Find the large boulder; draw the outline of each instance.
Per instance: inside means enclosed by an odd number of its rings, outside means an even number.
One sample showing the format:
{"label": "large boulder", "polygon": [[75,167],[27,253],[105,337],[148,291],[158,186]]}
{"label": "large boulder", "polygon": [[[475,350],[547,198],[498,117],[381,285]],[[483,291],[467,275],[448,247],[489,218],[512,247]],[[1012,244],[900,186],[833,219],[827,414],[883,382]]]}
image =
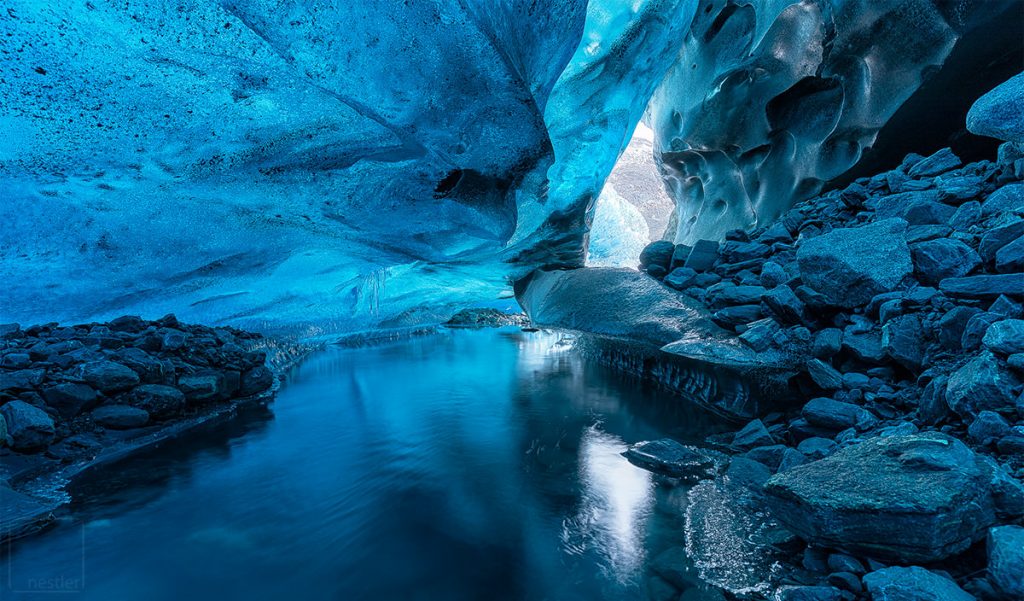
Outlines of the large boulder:
{"label": "large boulder", "polygon": [[992,324],[987,330],[983,338],[984,345],[994,352],[1006,355],[1024,352],[1024,320],[1016,319],[1007,319]]}
{"label": "large boulder", "polygon": [[972,133],[1017,143],[1024,143],[1024,73],[1020,73],[995,88],[976,101],[967,115],[967,127]]}
{"label": "large boulder", "polygon": [[910,252],[904,237],[908,222],[895,217],[857,228],[839,229],[803,242],[796,254],[804,283],[823,295],[836,306],[853,307],[866,303],[878,294],[894,290],[913,269]]}
{"label": "large boulder", "polygon": [[238,394],[243,397],[258,394],[268,390],[274,385],[274,376],[272,371],[264,365],[260,365],[246,371],[242,374],[240,387]]}
{"label": "large boulder", "polygon": [[921,567],[912,566],[910,567],[893,567],[881,569],[864,576],[863,580],[873,601],[975,601],[975,597],[964,591],[953,581]]}
{"label": "large boulder", "polygon": [[188,402],[201,404],[224,399],[226,388],[224,374],[214,370],[204,370],[191,374],[179,376],[177,387],[184,395]]}
{"label": "large boulder", "polygon": [[989,530],[987,541],[988,563],[988,575],[993,584],[1010,599],[1024,599],[1024,526],[999,526]]}
{"label": "large boulder", "polygon": [[97,393],[90,386],[80,383],[62,383],[44,390],[43,395],[47,404],[57,410],[64,419],[69,419],[94,406],[97,402]]}
{"label": "large boulder", "polygon": [[828,457],[773,476],[764,487],[773,516],[788,529],[813,544],[840,549],[855,554],[901,562],[934,562],[962,551],[981,538],[998,519],[1024,512],[1024,488],[989,459],[976,454],[960,441],[939,432],[875,438],[841,450]]}
{"label": "large boulder", "polygon": [[86,363],[81,366],[81,378],[92,387],[104,393],[111,393],[130,389],[140,383],[140,379],[137,373],[123,364],[110,361],[95,361]]}
{"label": "large boulder", "polygon": [[1012,372],[990,352],[986,351],[981,353],[951,374],[946,391],[946,401],[950,409],[962,416],[973,416],[984,410],[998,411],[1012,405],[1016,396],[1015,390],[1021,383]]}
{"label": "large boulder", "polygon": [[33,451],[40,450],[46,447],[52,442],[55,432],[54,420],[45,412],[38,408],[23,401],[18,400],[9,402],[0,407],[0,413],[6,423],[11,448],[20,451]]}

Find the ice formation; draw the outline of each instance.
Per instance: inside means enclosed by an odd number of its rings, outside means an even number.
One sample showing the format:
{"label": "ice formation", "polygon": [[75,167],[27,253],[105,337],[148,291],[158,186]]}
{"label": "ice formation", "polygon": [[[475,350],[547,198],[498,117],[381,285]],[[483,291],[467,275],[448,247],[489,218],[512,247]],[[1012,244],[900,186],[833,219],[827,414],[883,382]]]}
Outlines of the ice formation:
{"label": "ice formation", "polygon": [[[941,66],[959,38],[999,16],[1013,0],[941,2],[937,0],[540,0],[306,1],[14,0],[0,16],[0,199],[0,273],[5,285],[0,321],[93,320],[123,313],[157,314],[173,311],[190,320],[268,327],[309,322],[347,329],[425,319],[425,309],[507,294],[509,282],[539,267],[575,267],[583,264],[597,197],[646,110],[654,132],[654,154],[677,206],[674,218],[653,219],[680,242],[763,223],[831,178],[846,172],[930,72]],[[633,206],[624,181],[613,185]]]}

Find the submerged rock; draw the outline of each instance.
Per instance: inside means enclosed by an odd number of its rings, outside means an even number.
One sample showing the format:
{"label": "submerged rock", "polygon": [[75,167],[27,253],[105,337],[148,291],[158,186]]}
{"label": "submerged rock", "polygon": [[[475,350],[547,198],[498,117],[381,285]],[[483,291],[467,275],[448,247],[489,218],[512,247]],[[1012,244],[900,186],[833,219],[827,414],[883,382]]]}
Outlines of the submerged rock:
{"label": "submerged rock", "polygon": [[728,462],[728,457],[721,453],[682,444],[670,439],[661,439],[653,441],[641,442],[633,445],[622,454],[630,463],[653,472],[688,482],[692,482],[715,477]]}
{"label": "submerged rock", "polygon": [[1023,512],[1024,487],[1007,477],[993,462],[972,452],[960,441],[943,434],[929,433],[870,439],[815,462],[796,467],[773,477],[764,487],[773,516],[794,533],[812,543],[871,557],[905,562],[936,561],[962,551],[983,537],[988,527],[996,523],[997,516]]}
{"label": "submerged rock", "polygon": [[801,276],[806,284],[823,295],[835,306],[852,307],[867,303],[875,295],[894,290],[913,269],[909,249],[903,236],[908,223],[901,219],[887,219],[863,227],[840,229],[808,240],[801,245],[797,253]]}

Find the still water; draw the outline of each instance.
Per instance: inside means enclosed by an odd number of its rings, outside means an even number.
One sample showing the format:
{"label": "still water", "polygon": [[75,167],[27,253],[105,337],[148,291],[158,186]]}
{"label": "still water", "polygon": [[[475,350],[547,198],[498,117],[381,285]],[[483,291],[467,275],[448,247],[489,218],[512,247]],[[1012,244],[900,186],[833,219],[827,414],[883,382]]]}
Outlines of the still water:
{"label": "still water", "polygon": [[354,349],[334,348],[313,355],[293,370],[274,403],[108,469],[75,488],[71,513],[55,530],[17,543],[3,558],[1,599],[54,599],[45,589],[65,592],[60,598],[116,601],[282,600],[577,600],[665,598],[667,581],[653,574],[669,572],[687,600],[719,598],[699,585],[679,551],[685,544],[681,512],[686,492],[662,487],[619,455],[628,443],[665,436],[694,442],[723,427],[711,417],[657,389],[626,378],[581,358],[561,334],[504,329],[445,332],[386,345]]}

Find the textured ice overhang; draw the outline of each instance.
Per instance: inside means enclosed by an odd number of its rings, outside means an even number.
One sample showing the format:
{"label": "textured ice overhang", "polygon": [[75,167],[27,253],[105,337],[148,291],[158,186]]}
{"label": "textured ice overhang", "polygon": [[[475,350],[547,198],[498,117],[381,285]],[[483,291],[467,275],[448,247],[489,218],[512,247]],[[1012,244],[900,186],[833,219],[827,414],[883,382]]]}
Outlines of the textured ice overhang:
{"label": "textured ice overhang", "polygon": [[[0,188],[2,231],[0,273],[5,287],[0,320],[94,319],[132,311],[149,315],[173,311],[186,318],[258,325],[337,321],[346,327],[407,318],[420,307],[494,296],[514,276],[538,265],[508,260],[549,237],[535,232],[548,218],[539,185],[554,157],[543,116],[550,92],[580,42],[587,0],[391,0],[141,1],[13,0],[0,15]],[[560,248],[536,253],[537,261],[555,262]]]}
{"label": "textured ice overhang", "polygon": [[[932,119],[917,123],[917,129],[938,131],[940,148],[945,136],[962,127],[963,115],[973,99],[962,91],[993,77],[999,59],[1019,70],[1021,6],[1020,0],[701,0],[675,63],[655,93],[649,108],[655,133],[656,157],[677,204],[675,242],[688,243],[701,238],[718,239],[729,229],[757,227],[771,222],[797,201],[815,194],[825,183],[848,172],[887,127],[892,132],[886,144],[904,152],[928,150],[913,143],[926,137],[899,123],[910,121],[893,117],[919,91]],[[949,118],[934,99],[959,97],[962,113]],[[959,40],[969,43],[953,65],[945,65]],[[945,85],[922,88],[937,72],[945,78]]]}

